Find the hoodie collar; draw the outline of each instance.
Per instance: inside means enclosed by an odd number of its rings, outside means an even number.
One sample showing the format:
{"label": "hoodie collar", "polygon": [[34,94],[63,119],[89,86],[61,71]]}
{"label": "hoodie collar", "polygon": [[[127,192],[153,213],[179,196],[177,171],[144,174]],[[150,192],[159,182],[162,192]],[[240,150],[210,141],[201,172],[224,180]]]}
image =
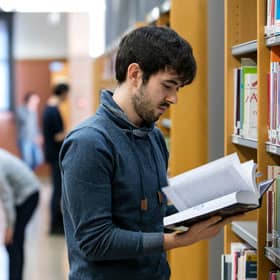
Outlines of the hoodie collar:
{"label": "hoodie collar", "polygon": [[121,128],[126,131],[129,131],[134,135],[138,137],[143,137],[153,130],[154,126],[154,123],[145,123],[140,127],[135,126],[133,123],[128,120],[127,116],[114,100],[112,97],[113,97],[113,93],[111,91],[105,90],[101,92],[101,103],[103,107],[109,115],[110,118]]}

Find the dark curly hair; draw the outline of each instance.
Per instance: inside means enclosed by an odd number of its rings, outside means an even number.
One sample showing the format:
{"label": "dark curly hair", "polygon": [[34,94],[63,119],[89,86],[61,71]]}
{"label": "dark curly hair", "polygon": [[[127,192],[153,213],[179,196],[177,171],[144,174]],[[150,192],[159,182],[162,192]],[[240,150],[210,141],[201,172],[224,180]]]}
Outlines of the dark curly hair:
{"label": "dark curly hair", "polygon": [[53,91],[54,95],[59,96],[60,96],[66,93],[66,94],[68,93],[70,89],[69,85],[64,83],[59,83],[61,84],[57,84],[53,89]]}
{"label": "dark curly hair", "polygon": [[191,84],[196,74],[196,62],[190,44],[173,30],[169,28],[165,27],[148,26],[136,29],[124,36],[120,43],[116,58],[115,70],[116,74],[116,78],[119,84],[123,83],[126,79],[126,75],[128,67],[131,63],[138,63],[143,73],[143,82],[145,83],[149,80],[150,76],[160,71],[175,71],[183,85]]}

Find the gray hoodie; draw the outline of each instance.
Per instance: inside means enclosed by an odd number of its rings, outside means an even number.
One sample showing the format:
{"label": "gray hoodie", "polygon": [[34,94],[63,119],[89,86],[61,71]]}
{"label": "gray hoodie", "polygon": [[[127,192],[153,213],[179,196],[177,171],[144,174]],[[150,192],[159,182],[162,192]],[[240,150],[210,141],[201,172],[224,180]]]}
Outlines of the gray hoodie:
{"label": "gray hoodie", "polygon": [[5,213],[8,227],[13,228],[16,217],[15,207],[23,203],[27,198],[38,190],[40,185],[39,181],[33,172],[27,167],[25,163],[15,156],[4,150],[0,148],[0,198],[3,203]]}

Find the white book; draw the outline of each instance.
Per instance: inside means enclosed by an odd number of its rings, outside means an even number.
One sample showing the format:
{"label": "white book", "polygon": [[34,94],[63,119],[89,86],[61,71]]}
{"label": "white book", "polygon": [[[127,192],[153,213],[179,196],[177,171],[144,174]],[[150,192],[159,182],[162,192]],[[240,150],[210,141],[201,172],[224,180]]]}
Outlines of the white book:
{"label": "white book", "polygon": [[174,230],[185,230],[194,223],[208,218],[214,215],[218,215],[225,217],[249,211],[260,207],[261,198],[264,193],[270,186],[273,182],[273,179],[265,181],[257,185],[256,180],[256,164],[251,160],[241,164],[238,157],[235,153],[191,170],[174,177],[169,180],[169,186],[163,188],[163,191],[179,212],[164,218],[164,227]]}

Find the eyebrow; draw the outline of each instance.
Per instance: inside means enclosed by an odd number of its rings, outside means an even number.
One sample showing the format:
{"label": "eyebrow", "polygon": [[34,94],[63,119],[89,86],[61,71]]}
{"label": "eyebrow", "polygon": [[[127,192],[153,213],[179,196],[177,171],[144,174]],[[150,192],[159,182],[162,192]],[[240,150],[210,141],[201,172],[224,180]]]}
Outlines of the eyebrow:
{"label": "eyebrow", "polygon": [[169,80],[164,80],[163,82],[171,83],[172,84],[176,86],[180,85],[179,84],[176,80],[171,80],[173,79]]}

